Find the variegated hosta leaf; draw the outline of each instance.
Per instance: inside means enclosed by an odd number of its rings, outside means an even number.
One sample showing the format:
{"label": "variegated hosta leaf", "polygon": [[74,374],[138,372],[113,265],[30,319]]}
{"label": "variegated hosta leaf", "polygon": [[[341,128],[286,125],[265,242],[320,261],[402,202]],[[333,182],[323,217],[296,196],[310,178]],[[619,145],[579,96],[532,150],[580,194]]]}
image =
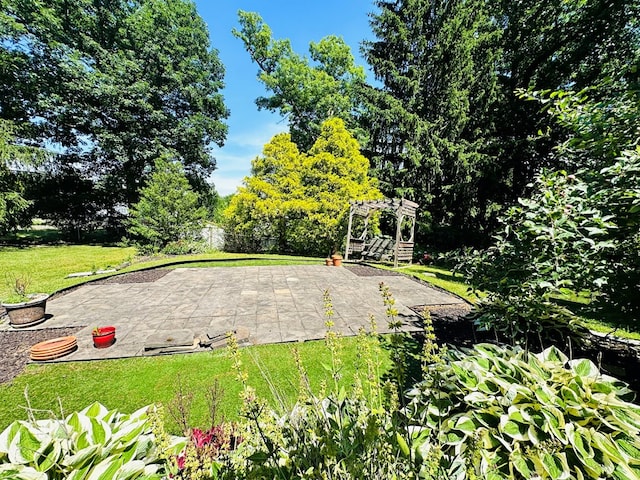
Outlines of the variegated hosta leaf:
{"label": "variegated hosta leaf", "polygon": [[0,478],[4,479],[21,480],[48,480],[46,473],[40,472],[33,468],[28,466],[11,464],[0,464]]}
{"label": "variegated hosta leaf", "polygon": [[[81,411],[71,414],[64,420],[40,420],[32,423],[17,420],[0,434],[0,472],[14,472],[7,477],[0,474],[1,478],[22,478],[47,479],[47,471],[56,478],[85,479],[123,479],[155,476],[158,470],[154,439],[147,415],[147,407],[128,415],[109,409],[98,403],[94,403]],[[179,446],[184,444],[185,439],[179,438],[174,443]]]}
{"label": "variegated hosta leaf", "polygon": [[[410,419],[418,426],[427,424],[434,429],[427,441],[440,446],[444,452],[443,469],[462,462],[479,477],[561,479],[640,478],[640,406],[629,402],[630,391],[624,383],[600,373],[590,360],[569,360],[562,352],[552,347],[536,355],[517,349],[483,344],[462,352],[450,350],[448,361],[432,365],[425,380],[411,391],[406,411]],[[448,397],[450,408],[446,410],[432,408],[436,401],[441,404],[443,396]],[[474,449],[482,457],[482,461],[472,461]]]}

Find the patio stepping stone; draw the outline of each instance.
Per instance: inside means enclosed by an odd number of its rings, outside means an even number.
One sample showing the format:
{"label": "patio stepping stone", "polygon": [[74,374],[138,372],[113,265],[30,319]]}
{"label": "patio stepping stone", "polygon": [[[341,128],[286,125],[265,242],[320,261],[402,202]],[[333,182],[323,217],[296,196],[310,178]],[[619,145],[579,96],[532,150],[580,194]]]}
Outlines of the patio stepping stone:
{"label": "patio stepping stone", "polygon": [[193,350],[199,345],[191,330],[182,329],[180,330],[168,330],[158,331],[152,335],[148,336],[144,344],[144,348],[145,354],[170,353]]}

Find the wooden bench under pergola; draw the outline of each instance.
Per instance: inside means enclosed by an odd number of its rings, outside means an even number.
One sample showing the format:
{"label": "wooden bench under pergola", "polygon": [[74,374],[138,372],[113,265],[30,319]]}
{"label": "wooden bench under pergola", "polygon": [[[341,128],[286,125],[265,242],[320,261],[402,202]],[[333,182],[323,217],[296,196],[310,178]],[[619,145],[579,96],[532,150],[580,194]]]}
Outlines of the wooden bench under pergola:
{"label": "wooden bench under pergola", "polygon": [[[373,255],[372,247],[379,252],[391,250],[393,252],[394,266],[397,267],[399,261],[412,261],[415,241],[414,236],[418,204],[403,198],[404,199],[394,199],[351,201],[350,208],[345,253],[345,260],[348,260],[350,255],[358,253],[364,257]],[[374,213],[380,210],[394,212],[396,217],[396,233],[395,240],[377,238],[369,239],[369,221]],[[364,217],[364,225],[360,235],[353,237],[352,233],[354,216]],[[408,240],[403,238],[403,225],[405,221],[410,222],[410,232]]]}

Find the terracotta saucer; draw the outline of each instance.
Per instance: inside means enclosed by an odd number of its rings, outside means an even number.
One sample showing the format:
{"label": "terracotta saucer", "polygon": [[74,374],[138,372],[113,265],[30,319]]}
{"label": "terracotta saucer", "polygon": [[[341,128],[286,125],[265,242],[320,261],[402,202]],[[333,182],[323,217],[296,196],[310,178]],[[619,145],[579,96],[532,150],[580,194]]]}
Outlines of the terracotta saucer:
{"label": "terracotta saucer", "polygon": [[77,338],[74,336],[68,336],[66,337],[60,337],[38,343],[32,346],[30,350],[30,359],[38,361],[44,361],[59,358],[77,350]]}

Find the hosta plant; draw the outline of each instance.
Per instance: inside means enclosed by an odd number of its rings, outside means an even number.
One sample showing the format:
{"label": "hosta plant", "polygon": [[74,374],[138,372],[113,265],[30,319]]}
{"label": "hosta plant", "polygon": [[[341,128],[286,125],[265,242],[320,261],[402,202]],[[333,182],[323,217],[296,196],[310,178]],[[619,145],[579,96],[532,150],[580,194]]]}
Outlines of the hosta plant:
{"label": "hosta plant", "polygon": [[[109,410],[97,402],[79,412],[73,413],[63,420],[15,421],[0,434],[0,478],[44,480],[51,479],[110,479],[161,478],[164,473],[164,463],[157,457],[154,437],[148,415],[149,406],[128,415]],[[184,447],[184,439],[175,436],[172,440],[172,448],[177,453]]]}
{"label": "hosta plant", "polygon": [[640,406],[632,403],[633,393],[621,382],[604,374],[589,360],[570,360],[553,346],[537,355],[515,348],[505,348],[481,343],[468,352],[449,350],[447,361],[431,365],[425,380],[408,393],[411,399],[406,414],[412,424],[413,442],[424,455],[435,446],[442,451],[442,466],[448,470],[450,479],[480,478],[495,479],[613,479],[628,480],[640,478]]}

